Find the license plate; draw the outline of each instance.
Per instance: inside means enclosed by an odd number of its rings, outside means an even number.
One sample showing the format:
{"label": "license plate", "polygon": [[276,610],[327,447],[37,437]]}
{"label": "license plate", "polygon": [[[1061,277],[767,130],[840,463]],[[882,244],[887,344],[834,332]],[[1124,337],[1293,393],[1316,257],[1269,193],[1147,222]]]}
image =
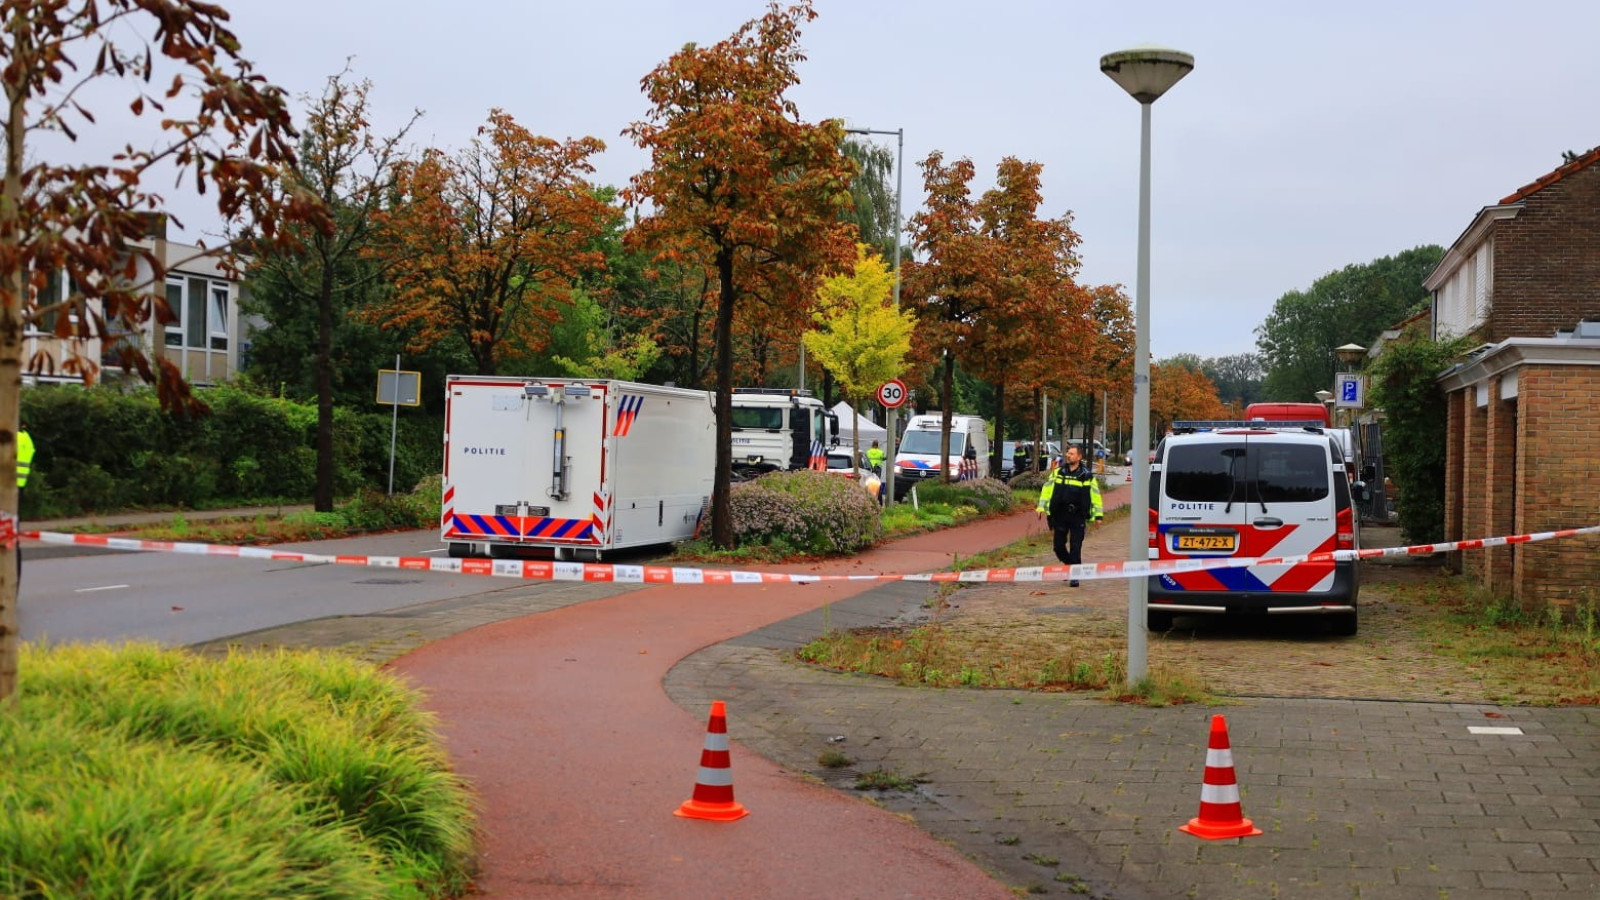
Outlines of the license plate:
{"label": "license plate", "polygon": [[1236,547],[1237,536],[1233,534],[1181,534],[1176,536],[1175,549],[1181,551],[1233,551]]}

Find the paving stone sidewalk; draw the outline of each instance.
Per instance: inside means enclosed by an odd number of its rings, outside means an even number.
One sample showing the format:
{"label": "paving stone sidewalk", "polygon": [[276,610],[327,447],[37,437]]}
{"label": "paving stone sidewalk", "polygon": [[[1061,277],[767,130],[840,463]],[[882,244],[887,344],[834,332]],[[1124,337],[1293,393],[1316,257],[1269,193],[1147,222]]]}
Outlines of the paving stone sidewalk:
{"label": "paving stone sidewalk", "polygon": [[[1600,714],[1590,709],[1507,708],[1478,704],[1252,699],[1217,708],[1139,708],[1072,694],[903,688],[878,678],[827,673],[793,664],[788,652],[824,630],[816,611],[705,650],[679,663],[666,679],[669,695],[686,709],[705,709],[713,698],[728,702],[730,736],[762,755],[848,792],[858,773],[878,768],[922,781],[915,793],[873,795],[992,870],[1003,881],[1050,895],[1119,898],[1439,900],[1535,900],[1600,896]],[[1266,833],[1258,837],[1206,842],[1175,830],[1197,814],[1211,715],[1226,716],[1245,815]],[[916,617],[926,586],[889,585],[830,609],[834,628]],[[832,748],[854,760],[847,768],[825,769],[818,758]],[[1472,734],[1474,728],[1519,728],[1522,735]]]}

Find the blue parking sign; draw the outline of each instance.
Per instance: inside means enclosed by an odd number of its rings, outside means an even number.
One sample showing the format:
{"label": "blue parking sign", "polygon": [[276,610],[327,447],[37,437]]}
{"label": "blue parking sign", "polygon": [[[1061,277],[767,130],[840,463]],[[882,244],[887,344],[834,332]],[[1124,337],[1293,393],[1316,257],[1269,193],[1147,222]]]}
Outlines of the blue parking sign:
{"label": "blue parking sign", "polygon": [[1358,383],[1353,380],[1347,380],[1341,385],[1342,391],[1341,401],[1348,403],[1355,403],[1358,398]]}
{"label": "blue parking sign", "polygon": [[1364,407],[1364,384],[1361,376],[1354,373],[1337,373],[1336,382],[1337,391],[1335,405],[1341,408],[1358,409]]}

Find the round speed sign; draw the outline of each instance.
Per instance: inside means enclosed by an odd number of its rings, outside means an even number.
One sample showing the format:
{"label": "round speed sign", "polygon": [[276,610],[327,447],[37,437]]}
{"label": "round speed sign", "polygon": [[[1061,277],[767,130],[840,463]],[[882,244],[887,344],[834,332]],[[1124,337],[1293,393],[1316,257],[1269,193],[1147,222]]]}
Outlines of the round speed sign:
{"label": "round speed sign", "polygon": [[880,386],[877,391],[876,396],[877,401],[886,408],[897,408],[903,405],[907,398],[908,392],[904,383],[897,379],[891,379]]}

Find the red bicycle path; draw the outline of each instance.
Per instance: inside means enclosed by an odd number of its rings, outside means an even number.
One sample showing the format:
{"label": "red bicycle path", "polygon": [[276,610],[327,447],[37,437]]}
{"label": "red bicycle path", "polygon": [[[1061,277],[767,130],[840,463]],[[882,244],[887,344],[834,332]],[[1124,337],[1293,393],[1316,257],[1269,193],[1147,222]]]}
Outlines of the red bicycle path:
{"label": "red bicycle path", "polygon": [[[896,815],[808,780],[732,743],[731,768],[735,797],[752,814],[731,824],[679,818],[672,813],[693,791],[710,710],[687,712],[669,700],[661,684],[673,664],[704,648],[871,589],[876,581],[832,583],[653,587],[478,628],[432,643],[397,660],[390,666],[425,693],[458,769],[480,797],[477,890],[487,897],[548,898],[917,898],[921,900],[1001,900],[1015,896],[964,856]],[[1043,528],[1029,511],[899,540],[845,560],[768,569],[821,574],[916,573],[943,570],[957,558],[1007,545]],[[729,708],[729,731],[737,734],[738,709]],[[1107,506],[1120,505],[1119,490],[1107,496]]]}

